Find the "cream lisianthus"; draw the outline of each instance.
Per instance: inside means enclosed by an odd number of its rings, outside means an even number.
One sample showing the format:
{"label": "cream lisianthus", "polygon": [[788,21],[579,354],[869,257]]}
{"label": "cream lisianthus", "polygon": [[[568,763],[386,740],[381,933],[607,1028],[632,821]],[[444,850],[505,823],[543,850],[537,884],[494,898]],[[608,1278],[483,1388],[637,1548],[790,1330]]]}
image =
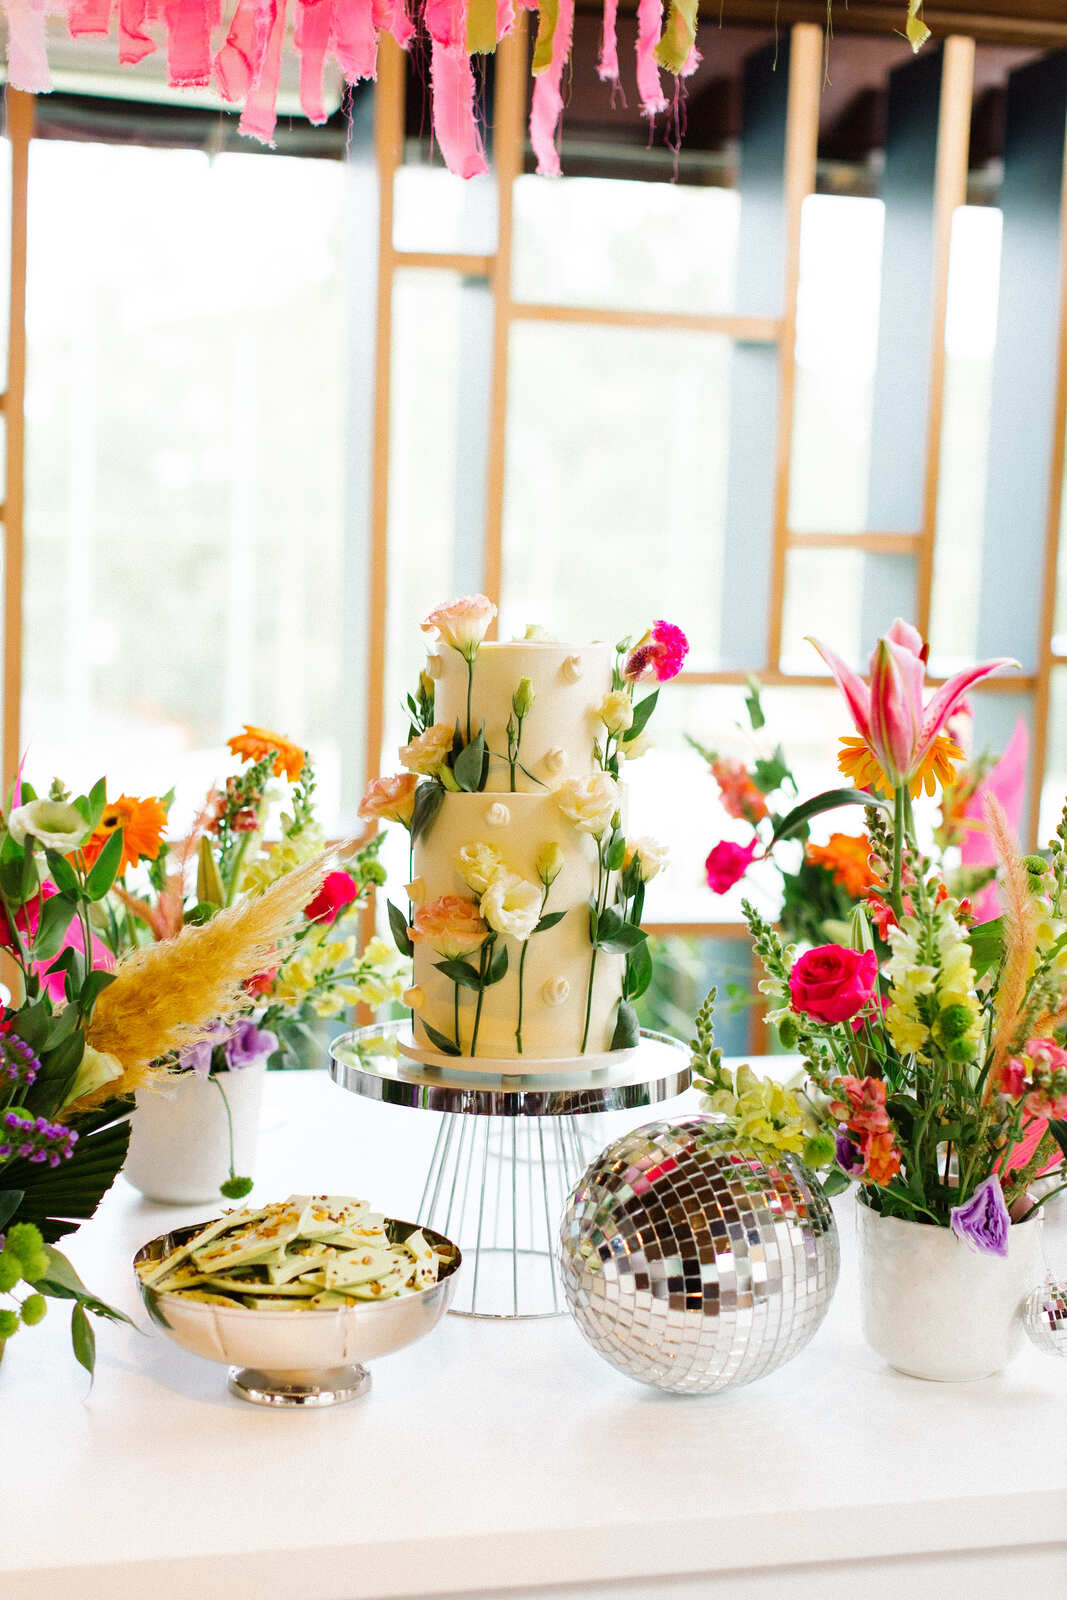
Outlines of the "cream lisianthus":
{"label": "cream lisianthus", "polygon": [[398,751],[401,764],[410,772],[422,776],[435,776],[448,761],[451,754],[454,738],[454,731],[447,723],[435,723]]}
{"label": "cream lisianthus", "polygon": [[609,828],[620,804],[619,790],[614,780],[607,773],[597,773],[591,776],[566,780],[555,792],[555,798],[561,812],[580,830],[600,839]]}
{"label": "cream lisianthus", "polygon": [[618,735],[626,731],[632,726],[634,713],[632,697],[625,690],[614,690],[606,695],[598,708],[597,714],[609,733]]}
{"label": "cream lisianthus", "polygon": [[648,753],[654,746],[650,737],[646,732],[642,732],[637,738],[622,742],[619,752],[629,761],[635,760]]}
{"label": "cream lisianthus", "polygon": [[624,866],[628,867],[637,858],[642,881],[647,883],[660,874],[665,868],[669,859],[669,848],[650,836],[643,836],[627,843]]}
{"label": "cream lisianthus", "polygon": [[482,946],[490,931],[474,900],[459,896],[444,896],[416,908],[409,933],[414,942],[427,944],[447,959],[454,959],[469,955]]}
{"label": "cream lisianthus", "polygon": [[76,849],[85,842],[91,830],[84,818],[72,803],[44,798],[31,801],[12,810],[8,818],[8,831],[16,844],[24,846],[27,836],[31,836],[44,848],[65,852]]}
{"label": "cream lisianthus", "polygon": [[484,894],[493,880],[503,869],[502,856],[497,848],[484,842],[473,842],[463,846],[457,854],[455,861],[456,868],[466,885],[476,894]]}
{"label": "cream lisianthus", "polygon": [[524,942],[532,935],[540,918],[543,898],[542,887],[510,873],[500,871],[489,884],[481,900],[482,915],[493,930]]}
{"label": "cream lisianthus", "polygon": [[469,661],[474,658],[498,609],[486,596],[480,594],[455,599],[432,610],[420,624],[422,631],[436,634],[441,641],[457,651]]}
{"label": "cream lisianthus", "polygon": [[564,851],[557,841],[545,843],[539,850],[535,865],[538,877],[547,889],[553,884],[565,865]]}

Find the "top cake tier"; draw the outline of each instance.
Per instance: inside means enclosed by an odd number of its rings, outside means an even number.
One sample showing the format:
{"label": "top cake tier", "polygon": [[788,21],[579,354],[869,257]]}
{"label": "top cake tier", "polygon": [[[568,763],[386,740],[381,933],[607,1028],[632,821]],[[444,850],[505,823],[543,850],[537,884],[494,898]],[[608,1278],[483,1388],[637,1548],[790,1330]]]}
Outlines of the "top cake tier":
{"label": "top cake tier", "polygon": [[[484,721],[487,745],[491,754],[486,791],[536,791],[557,786],[564,778],[588,776],[596,770],[593,753],[596,740],[605,734],[597,711],[611,688],[613,652],[608,644],[575,645],[526,640],[483,643],[474,661],[470,695],[470,732],[475,736]],[[458,722],[464,738],[467,731],[468,668],[466,660],[456,650],[440,645],[430,655],[427,669],[435,684],[434,721],[452,726]],[[512,698],[526,679],[533,697],[524,716],[512,783],[508,726],[511,720],[513,743],[516,727]]]}

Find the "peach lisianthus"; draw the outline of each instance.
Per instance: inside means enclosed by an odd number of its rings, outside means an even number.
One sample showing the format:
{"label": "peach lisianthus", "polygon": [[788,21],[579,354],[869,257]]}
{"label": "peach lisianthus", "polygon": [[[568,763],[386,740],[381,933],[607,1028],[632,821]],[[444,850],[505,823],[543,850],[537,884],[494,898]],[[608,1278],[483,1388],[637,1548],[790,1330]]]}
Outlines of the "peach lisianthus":
{"label": "peach lisianthus", "polygon": [[398,751],[401,764],[411,773],[424,776],[435,776],[448,761],[451,754],[454,738],[454,730],[446,723],[435,723],[404,746]]}
{"label": "peach lisianthus", "polygon": [[229,739],[226,744],[233,754],[250,763],[261,761],[273,751],[276,755],[271,774],[276,777],[285,776],[291,781],[298,779],[307,761],[307,752],[290,740],[272,731],[245,723],[242,733]]}
{"label": "peach lisianthus", "polygon": [[476,901],[462,896],[446,895],[416,908],[409,932],[413,942],[427,944],[448,960],[470,955],[483,944],[489,933],[489,927],[481,915]]}
{"label": "peach lisianthus", "polygon": [[358,810],[359,818],[366,820],[396,821],[410,828],[413,814],[417,779],[415,774],[409,772],[372,779],[368,784]]}
{"label": "peach lisianthus", "polygon": [[432,609],[420,624],[422,631],[435,634],[445,644],[456,650],[469,661],[473,659],[497,613],[497,607],[484,595],[478,594],[458,598]]}

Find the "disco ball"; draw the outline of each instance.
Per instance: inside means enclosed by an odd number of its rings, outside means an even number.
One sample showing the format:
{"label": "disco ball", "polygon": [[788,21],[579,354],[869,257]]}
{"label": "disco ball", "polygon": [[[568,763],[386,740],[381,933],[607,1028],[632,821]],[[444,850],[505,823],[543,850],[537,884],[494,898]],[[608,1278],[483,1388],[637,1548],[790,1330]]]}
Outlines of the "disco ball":
{"label": "disco ball", "polygon": [[1038,1285],[1028,1296],[1023,1309],[1023,1323],[1027,1334],[1036,1347],[1046,1354],[1067,1357],[1067,1283],[1050,1281]]}
{"label": "disco ball", "polygon": [[794,1156],[746,1142],[713,1117],[694,1115],[677,1120],[652,1122],[612,1143],[596,1158],[570,1196],[561,1228],[561,1268],[568,1306],[584,1336],[607,1361],[632,1378],[675,1393],[713,1392],[751,1382],[790,1360],[809,1342],[826,1314],[839,1274],[839,1242],[832,1210],[814,1175]]}

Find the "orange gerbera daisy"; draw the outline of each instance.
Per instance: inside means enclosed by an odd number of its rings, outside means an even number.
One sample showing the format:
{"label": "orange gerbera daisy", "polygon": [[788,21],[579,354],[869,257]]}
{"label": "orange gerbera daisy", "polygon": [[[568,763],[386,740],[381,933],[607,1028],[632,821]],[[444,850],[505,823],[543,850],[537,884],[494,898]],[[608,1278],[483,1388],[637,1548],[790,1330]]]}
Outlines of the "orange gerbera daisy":
{"label": "orange gerbera daisy", "polygon": [[159,854],[162,836],[167,820],[166,810],[156,796],[142,799],[122,795],[115,801],[106,805],[96,829],[81,848],[88,866],[93,864],[114,832],[121,828],[123,832],[123,852],[117,876],[121,876],[141,860],[154,860]]}
{"label": "orange gerbera daisy", "polygon": [[851,898],[858,899],[880,881],[869,865],[870,844],[865,835],[855,836],[834,832],[826,845],[808,844],[806,851],[806,861],[829,871],[835,883],[841,886]]}
{"label": "orange gerbera daisy", "polygon": [[242,733],[227,740],[228,747],[233,754],[250,763],[262,760],[273,751],[276,756],[272,771],[275,778],[284,775],[293,781],[299,778],[307,759],[306,751],[291,741],[276,733],[256,726],[244,724]]}
{"label": "orange gerbera daisy", "polygon": [[[842,748],[838,756],[838,768],[856,788],[876,788],[888,796],[894,794],[893,786],[866,740],[858,735],[841,737]],[[927,795],[934,795],[938,783],[945,785],[955,778],[955,762],[965,759],[964,751],[946,734],[938,734],[909,784],[910,794],[916,799],[925,787]]]}

